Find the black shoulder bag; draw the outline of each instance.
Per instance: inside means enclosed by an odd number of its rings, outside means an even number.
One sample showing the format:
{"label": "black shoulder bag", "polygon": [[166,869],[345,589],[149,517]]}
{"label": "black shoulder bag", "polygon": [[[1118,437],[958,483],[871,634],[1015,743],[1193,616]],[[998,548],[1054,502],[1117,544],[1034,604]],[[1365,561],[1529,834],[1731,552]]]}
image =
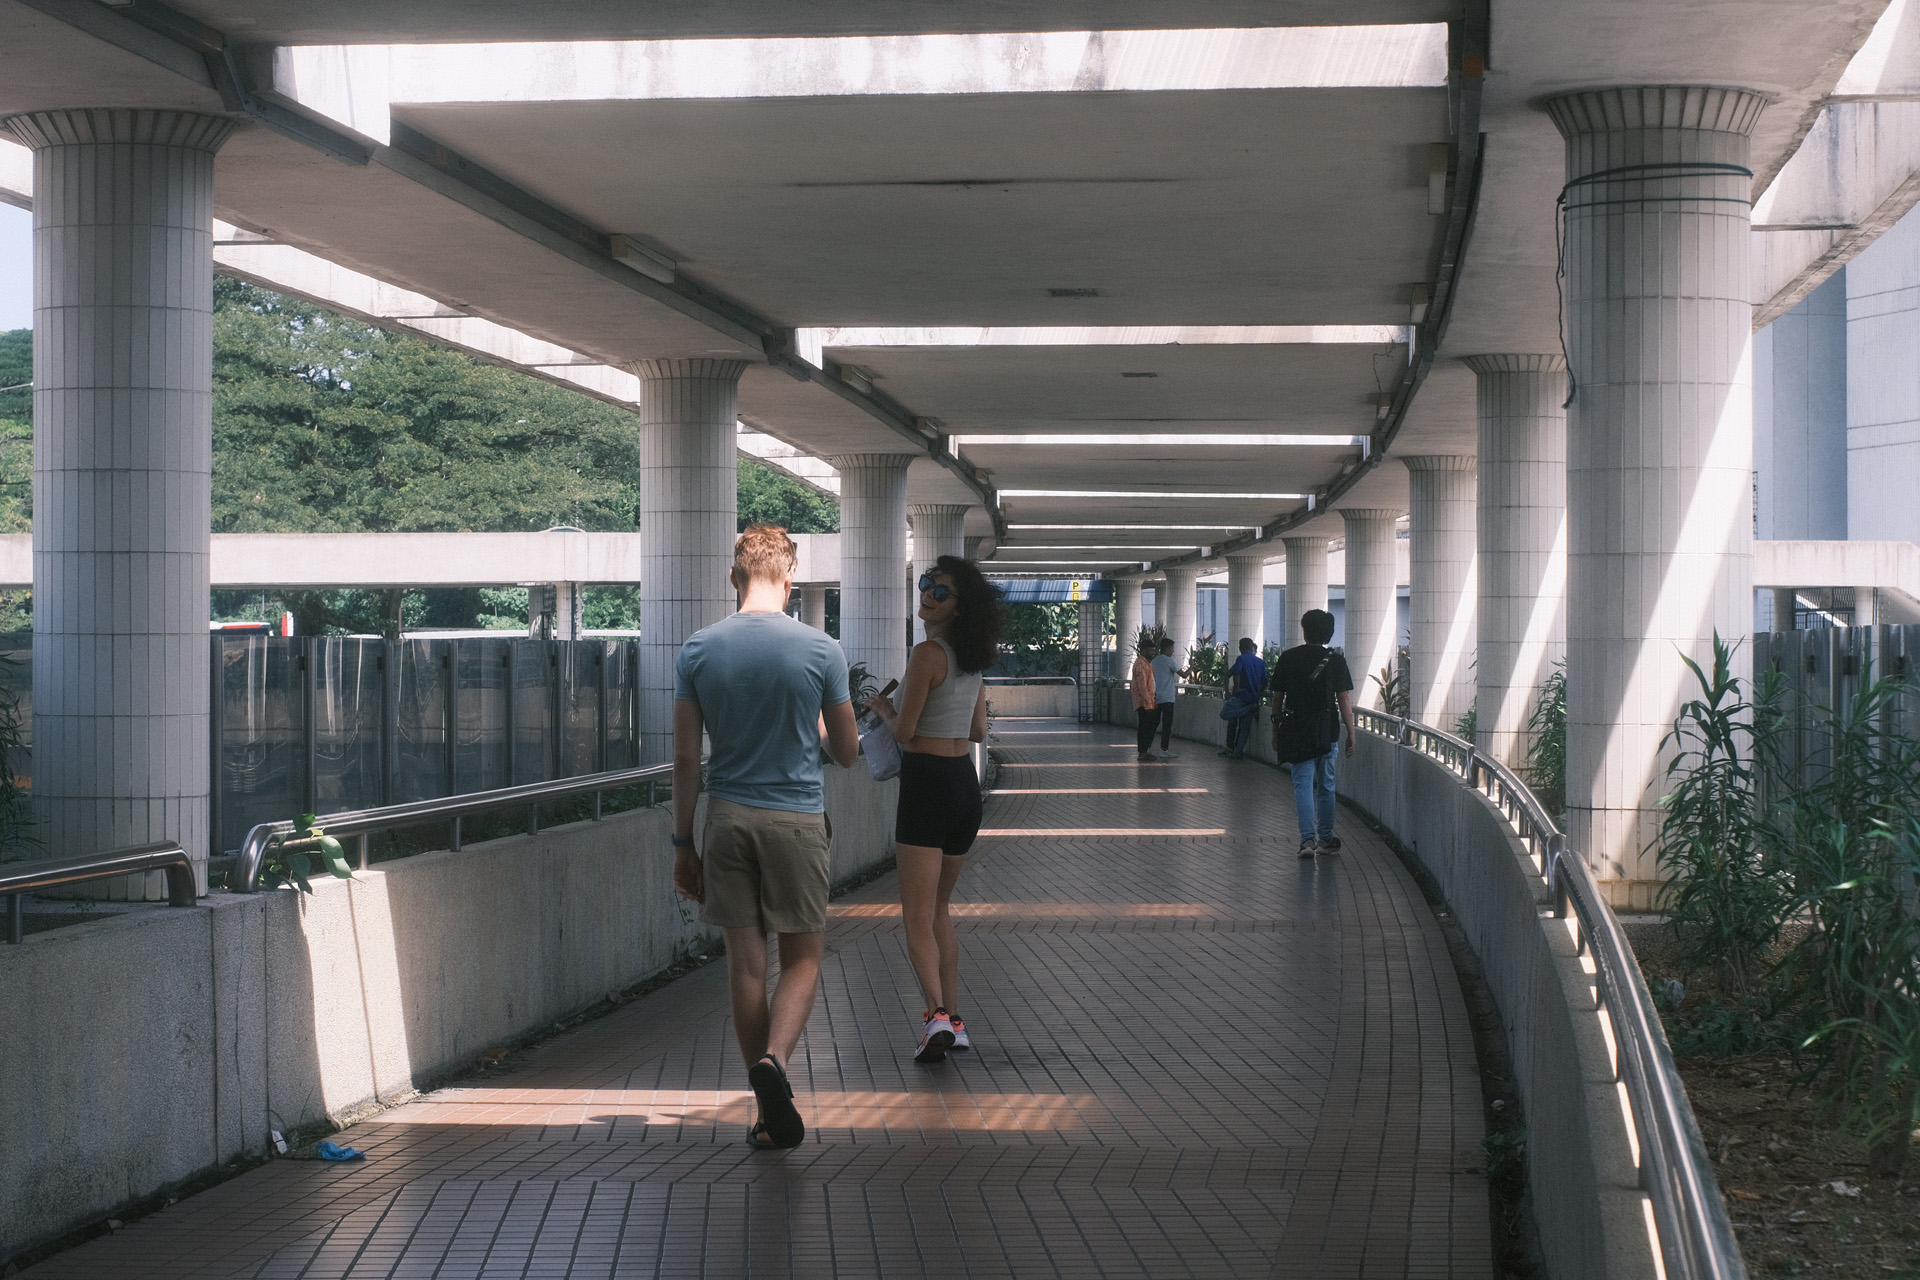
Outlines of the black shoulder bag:
{"label": "black shoulder bag", "polygon": [[1290,695],[1283,693],[1284,707],[1272,720],[1272,734],[1276,759],[1283,764],[1305,763],[1326,754],[1338,741],[1339,727],[1328,670],[1333,655],[1330,649],[1323,654],[1306,682],[1319,695],[1303,705]]}

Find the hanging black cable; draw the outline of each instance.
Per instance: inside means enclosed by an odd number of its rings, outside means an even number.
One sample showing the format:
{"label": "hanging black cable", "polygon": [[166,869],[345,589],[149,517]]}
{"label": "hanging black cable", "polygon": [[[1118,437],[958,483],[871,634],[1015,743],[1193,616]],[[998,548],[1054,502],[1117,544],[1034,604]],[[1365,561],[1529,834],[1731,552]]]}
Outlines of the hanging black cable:
{"label": "hanging black cable", "polygon": [[1695,161],[1668,161],[1619,166],[1574,178],[1563,185],[1556,199],[1555,218],[1556,240],[1556,312],[1558,333],[1570,391],[1561,408],[1568,409],[1577,395],[1578,382],[1568,350],[1565,305],[1567,214],[1570,210],[1661,203],[1735,203],[1751,206],[1750,197],[1687,195],[1658,196],[1638,195],[1568,204],[1568,193],[1577,187],[1606,182],[1651,181],[1703,177],[1740,177],[1751,180],[1754,175],[1750,168],[1723,162]]}

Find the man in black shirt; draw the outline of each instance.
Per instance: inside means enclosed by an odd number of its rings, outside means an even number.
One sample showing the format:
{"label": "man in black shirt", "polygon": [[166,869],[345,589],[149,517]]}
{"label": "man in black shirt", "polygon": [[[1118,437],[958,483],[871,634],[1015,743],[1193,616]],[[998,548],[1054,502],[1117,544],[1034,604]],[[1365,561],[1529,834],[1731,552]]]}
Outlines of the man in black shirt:
{"label": "man in black shirt", "polygon": [[1351,702],[1352,678],[1343,656],[1327,647],[1335,628],[1332,614],[1315,608],[1302,615],[1305,644],[1286,650],[1276,661],[1272,680],[1276,744],[1313,740],[1307,749],[1325,743],[1325,751],[1292,764],[1282,763],[1291,770],[1301,842],[1298,856],[1307,860],[1319,853],[1336,853],[1342,844],[1333,833],[1338,724],[1344,724],[1347,756],[1354,752],[1355,723]]}

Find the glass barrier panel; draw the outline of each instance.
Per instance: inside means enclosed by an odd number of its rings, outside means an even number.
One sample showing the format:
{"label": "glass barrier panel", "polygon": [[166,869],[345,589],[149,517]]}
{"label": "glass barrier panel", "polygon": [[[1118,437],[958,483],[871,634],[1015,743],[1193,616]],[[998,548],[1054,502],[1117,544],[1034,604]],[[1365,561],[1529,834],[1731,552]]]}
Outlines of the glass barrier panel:
{"label": "glass barrier panel", "polygon": [[315,726],[314,741],[315,813],[325,813],[376,807],[381,803],[381,725],[384,640],[362,638],[323,637],[310,640],[315,682]]}
{"label": "glass barrier panel", "polygon": [[249,635],[222,638],[217,696],[221,726],[218,774],[221,791],[219,847],[236,851],[252,825],[296,816],[301,807],[304,734],[300,677],[294,640],[281,637]]}
{"label": "glass barrier panel", "polygon": [[396,751],[394,803],[442,797],[447,793],[445,738],[445,690],[449,672],[444,664],[451,648],[447,641],[410,640],[398,642],[398,677],[394,703]]}

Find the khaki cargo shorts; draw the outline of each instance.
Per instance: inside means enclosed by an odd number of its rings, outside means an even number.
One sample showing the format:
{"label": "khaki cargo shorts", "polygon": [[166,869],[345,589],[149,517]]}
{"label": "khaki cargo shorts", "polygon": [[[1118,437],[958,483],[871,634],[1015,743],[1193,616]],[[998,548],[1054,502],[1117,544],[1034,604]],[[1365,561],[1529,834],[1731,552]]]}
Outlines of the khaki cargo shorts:
{"label": "khaki cargo shorts", "polygon": [[759,808],[711,796],[701,845],[706,893],[701,912],[702,922],[722,928],[757,928],[781,934],[825,931],[830,879],[830,837],[825,815]]}

